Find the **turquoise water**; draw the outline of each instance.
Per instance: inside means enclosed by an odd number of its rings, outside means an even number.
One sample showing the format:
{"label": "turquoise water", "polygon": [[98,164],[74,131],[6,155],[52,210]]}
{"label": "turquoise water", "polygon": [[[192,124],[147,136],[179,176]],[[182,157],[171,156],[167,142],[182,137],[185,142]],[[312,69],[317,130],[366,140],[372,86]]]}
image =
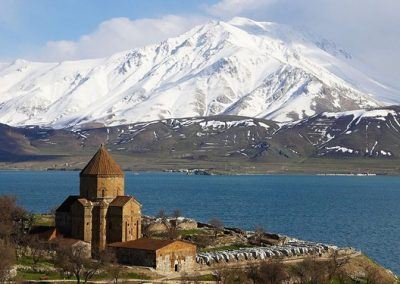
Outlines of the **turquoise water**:
{"label": "turquoise water", "polygon": [[[179,208],[185,216],[205,221],[217,216],[226,225],[252,229],[256,226],[262,226],[269,231],[281,233],[302,239],[354,247],[364,252],[378,262],[400,274],[400,177],[392,177],[298,176],[190,176],[181,174],[161,173],[145,173],[137,175],[128,172],[126,179],[126,192],[134,196],[142,202],[144,214],[156,214],[161,207],[169,211]],[[0,194],[13,194],[18,196],[20,203],[30,210],[36,212],[46,212],[62,202],[67,195],[78,194],[79,188],[78,172],[0,172]]]}

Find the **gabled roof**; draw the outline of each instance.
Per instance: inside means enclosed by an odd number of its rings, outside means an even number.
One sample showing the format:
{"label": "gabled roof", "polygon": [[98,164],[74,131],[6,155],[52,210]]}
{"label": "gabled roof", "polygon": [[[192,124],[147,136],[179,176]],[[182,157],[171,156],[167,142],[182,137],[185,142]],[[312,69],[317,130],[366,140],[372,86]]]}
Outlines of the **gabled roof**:
{"label": "gabled roof", "polygon": [[127,248],[138,249],[143,250],[156,251],[173,243],[178,242],[186,243],[186,244],[191,246],[195,246],[194,244],[178,240],[169,240],[151,239],[141,238],[139,239],[125,242],[121,242],[115,243],[109,245],[110,247],[123,248]]}
{"label": "gabled roof", "polygon": [[140,206],[141,206],[140,202],[137,201],[134,197],[130,196],[116,196],[112,201],[109,206],[119,207],[123,207],[124,206],[131,200],[136,203]]}
{"label": "gabled roof", "polygon": [[56,210],[56,212],[69,212],[72,204],[81,197],[79,196],[69,196]]}
{"label": "gabled roof", "polygon": [[40,239],[49,241],[55,238],[59,235],[55,227],[53,226],[34,226],[30,229],[29,234],[29,235],[33,236],[37,236]]}
{"label": "gabled roof", "polygon": [[93,176],[112,177],[114,176],[123,177],[124,173],[119,166],[108,152],[102,144],[99,149],[89,162],[81,172],[79,176]]}
{"label": "gabled roof", "polygon": [[58,237],[60,238],[56,238],[49,241],[50,244],[52,244],[56,245],[60,247],[70,247],[79,243],[83,243],[86,244],[88,243],[81,240],[77,239],[68,238]]}
{"label": "gabled roof", "polygon": [[132,199],[134,198],[130,196],[118,196],[114,198],[110,204],[110,206],[122,207]]}

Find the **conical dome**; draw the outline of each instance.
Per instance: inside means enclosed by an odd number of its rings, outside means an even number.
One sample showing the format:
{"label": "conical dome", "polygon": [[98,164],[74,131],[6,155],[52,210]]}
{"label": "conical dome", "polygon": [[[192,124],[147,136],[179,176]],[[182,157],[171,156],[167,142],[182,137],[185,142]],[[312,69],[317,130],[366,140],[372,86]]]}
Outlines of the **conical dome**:
{"label": "conical dome", "polygon": [[112,177],[117,177],[115,176],[123,177],[124,173],[119,166],[108,152],[102,144],[99,149],[93,157],[81,172],[79,176],[89,176]]}

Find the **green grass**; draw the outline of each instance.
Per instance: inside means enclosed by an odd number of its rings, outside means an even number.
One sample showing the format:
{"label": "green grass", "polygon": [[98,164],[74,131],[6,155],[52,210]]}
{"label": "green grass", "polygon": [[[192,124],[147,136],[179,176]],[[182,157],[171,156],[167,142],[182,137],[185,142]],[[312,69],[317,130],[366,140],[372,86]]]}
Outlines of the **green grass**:
{"label": "green grass", "polygon": [[130,279],[142,279],[147,280],[152,279],[148,276],[143,274],[132,272],[127,272],[129,273],[125,274],[123,278]]}
{"label": "green grass", "polygon": [[214,275],[210,274],[206,274],[208,275],[203,275],[196,277],[192,277],[194,278],[189,280],[193,281],[217,281],[217,279]]}
{"label": "green grass", "polygon": [[22,279],[27,281],[32,280],[57,280],[61,279],[61,277],[58,273],[54,272],[50,273],[42,273],[31,271],[19,271],[18,269],[17,274],[17,278]]}
{"label": "green grass", "polygon": [[104,272],[97,274],[93,276],[90,280],[95,280],[93,281],[100,280],[106,280],[112,278],[110,277]]}
{"label": "green grass", "polygon": [[46,214],[34,214],[34,218],[33,223],[34,226],[54,226],[54,216]]}
{"label": "green grass", "polygon": [[[61,275],[55,272],[45,273],[36,272],[32,271],[26,271],[18,270],[17,275],[17,279],[22,279],[26,281],[33,280],[65,280],[65,278],[62,278]],[[139,279],[148,280],[152,279],[150,277],[146,275],[133,272],[130,272],[125,274],[120,278],[127,279]],[[109,280],[112,278],[105,273],[101,273],[94,276],[93,276],[91,280],[95,281],[102,280]],[[74,279],[74,277],[73,277],[69,279]]]}
{"label": "green grass", "polygon": [[199,251],[205,252],[222,251],[226,251],[237,250],[241,248],[253,247],[252,245],[242,244],[236,244],[232,245],[224,246],[214,248],[210,248],[202,249]]}
{"label": "green grass", "polygon": [[[34,265],[33,264],[33,259],[30,257],[24,256],[19,258],[18,257],[17,264],[21,265],[30,266]],[[39,266],[54,267],[54,264],[52,262],[45,260],[41,260],[36,264]]]}

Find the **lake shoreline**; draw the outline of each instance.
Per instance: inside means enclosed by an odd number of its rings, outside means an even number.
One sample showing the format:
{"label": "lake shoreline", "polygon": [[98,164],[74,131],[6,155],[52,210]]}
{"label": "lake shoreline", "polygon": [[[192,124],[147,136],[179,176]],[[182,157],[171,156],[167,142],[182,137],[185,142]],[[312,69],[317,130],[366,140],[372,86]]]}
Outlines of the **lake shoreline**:
{"label": "lake shoreline", "polygon": [[[250,230],[259,225],[264,227],[269,231],[316,242],[333,243],[338,245],[355,247],[398,274],[400,273],[398,237],[400,233],[400,221],[397,208],[400,201],[400,178],[395,176],[327,176],[305,175],[236,175],[232,176],[222,175],[209,176],[159,172],[125,172],[126,194],[134,196],[144,205],[142,214],[155,215],[161,208],[170,212],[175,209],[180,209],[184,215],[196,220],[207,221],[214,217],[221,219],[228,226]],[[9,194],[17,196],[20,204],[32,212],[47,212],[62,203],[66,195],[77,195],[80,174],[76,171],[13,171],[0,171],[0,194]]]}
{"label": "lake shoreline", "polygon": [[[152,173],[174,173],[186,175],[200,175],[215,176],[269,176],[273,175],[290,176],[343,176],[356,177],[354,176],[362,177],[385,176],[394,176],[392,177],[400,176],[400,174],[376,173],[372,173],[366,172],[362,173],[340,172],[335,173],[330,172],[328,173],[314,172],[310,171],[301,172],[293,171],[295,172],[286,171],[262,172],[256,171],[252,172],[246,171],[223,171],[217,170],[217,171],[205,169],[187,169],[173,170],[167,169],[141,170],[137,170],[123,169],[124,172],[129,173],[137,174]],[[83,169],[78,168],[74,169],[66,168],[35,168],[37,167],[29,168],[8,168],[0,167],[0,172],[27,172],[31,171],[36,172],[79,172]],[[195,173],[195,171],[199,171],[202,173]]]}

